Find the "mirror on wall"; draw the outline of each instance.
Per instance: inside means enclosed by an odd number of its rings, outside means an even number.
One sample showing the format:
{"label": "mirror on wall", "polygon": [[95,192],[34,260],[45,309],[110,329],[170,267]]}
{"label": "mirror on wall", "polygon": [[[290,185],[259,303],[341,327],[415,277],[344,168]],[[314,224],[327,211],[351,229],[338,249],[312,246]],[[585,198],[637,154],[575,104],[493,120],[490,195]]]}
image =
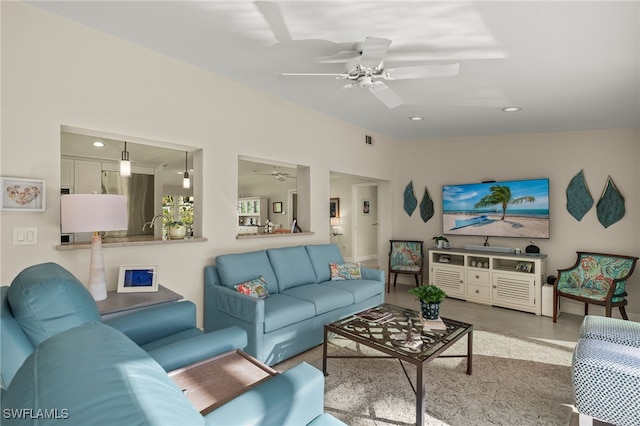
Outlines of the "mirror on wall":
{"label": "mirror on wall", "polygon": [[[254,235],[268,233],[280,233],[303,230],[308,222],[303,209],[299,209],[299,191],[302,186],[304,192],[308,193],[308,167],[274,161],[240,156],[238,162],[238,235]],[[292,225],[295,219],[297,224],[297,229]],[[270,229],[266,228],[269,221],[272,225]]]}
{"label": "mirror on wall", "polygon": [[[193,208],[194,202],[194,163],[193,156],[196,151],[191,147],[177,147],[155,146],[149,141],[142,143],[122,137],[106,137],[101,133],[64,128],[61,132],[61,193],[110,193],[126,195],[128,199],[128,231],[110,232],[105,234],[105,241],[122,240],[137,241],[141,240],[164,239],[168,238],[168,225],[170,221],[182,221],[187,228],[187,236],[193,235],[193,227],[196,216]],[[62,235],[62,242],[90,242],[91,234]],[[123,178],[120,163],[125,151],[131,163],[131,175]],[[188,174],[188,188],[185,187],[185,170]]]}

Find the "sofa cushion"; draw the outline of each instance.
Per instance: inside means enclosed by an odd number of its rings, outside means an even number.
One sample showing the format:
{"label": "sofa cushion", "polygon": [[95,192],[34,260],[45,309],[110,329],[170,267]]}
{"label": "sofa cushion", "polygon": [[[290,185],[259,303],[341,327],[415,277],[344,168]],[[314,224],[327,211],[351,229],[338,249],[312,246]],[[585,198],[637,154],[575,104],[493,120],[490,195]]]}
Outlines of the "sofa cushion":
{"label": "sofa cushion", "polygon": [[19,368],[26,359],[33,352],[34,347],[25,334],[19,324],[13,316],[7,298],[8,286],[4,286],[0,288],[1,305],[0,306],[0,387],[6,389]]}
{"label": "sofa cushion", "polygon": [[313,303],[286,295],[282,294],[275,294],[264,300],[265,311],[264,332],[267,333],[313,317],[316,315],[315,307]]}
{"label": "sofa cushion", "polygon": [[278,292],[278,283],[269,259],[265,250],[236,254],[229,254],[217,256],[216,261],[217,268],[221,283],[226,287],[233,289],[235,285],[245,282],[260,276],[263,276],[267,284],[268,291],[272,294]]}
{"label": "sofa cushion", "polygon": [[267,253],[277,279],[280,292],[292,287],[318,282],[312,265],[310,259],[304,246],[291,247],[272,249],[267,249]]}
{"label": "sofa cushion", "polygon": [[101,317],[95,301],[89,292],[75,276],[58,264],[52,263],[44,263],[27,267],[15,277],[11,284],[7,295],[9,304],[15,318],[34,347],[50,337],[59,333],[87,322],[100,321]]}
{"label": "sofa cushion", "polygon": [[260,277],[250,280],[246,282],[235,285],[234,288],[239,292],[246,295],[253,297],[262,299],[267,298],[269,294],[264,277],[260,276]]}
{"label": "sofa cushion", "polygon": [[308,284],[303,286],[299,286],[286,290],[283,294],[307,301],[314,304],[315,308],[315,314],[320,315],[324,313],[350,305],[354,303],[354,297],[352,293],[343,290],[336,287],[332,287],[318,284]]}
{"label": "sofa cushion", "polygon": [[58,423],[66,417],[70,424],[85,425],[93,424],[118,425],[204,424],[204,420],[158,363],[119,331],[98,322],[84,324],[60,333],[41,344],[20,368],[2,400],[3,409],[29,409],[35,414],[44,410],[58,416],[59,420],[43,418],[37,421],[28,418],[18,419],[2,419],[9,424],[41,424]]}
{"label": "sofa cushion", "polygon": [[330,280],[330,273],[329,264],[332,263],[341,264],[345,262],[340,251],[336,244],[319,244],[317,245],[307,245],[305,248],[308,254],[316,274],[318,283]]}
{"label": "sofa cushion", "polygon": [[344,263],[342,264],[330,263],[331,279],[333,281],[351,280],[362,279],[362,275],[360,265],[357,263]]}
{"label": "sofa cushion", "polygon": [[324,286],[332,287],[349,292],[353,295],[356,304],[380,294],[384,291],[384,283],[380,281],[366,280],[345,280],[343,281],[329,281],[325,283],[320,283]]}

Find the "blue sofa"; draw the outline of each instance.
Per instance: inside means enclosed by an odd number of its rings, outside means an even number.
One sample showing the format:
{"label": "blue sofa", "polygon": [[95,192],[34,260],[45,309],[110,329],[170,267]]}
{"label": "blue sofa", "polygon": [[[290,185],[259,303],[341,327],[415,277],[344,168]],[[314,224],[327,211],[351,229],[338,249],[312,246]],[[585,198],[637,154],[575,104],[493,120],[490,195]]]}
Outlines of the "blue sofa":
{"label": "blue sofa", "polygon": [[[275,364],[322,343],[324,325],[369,308],[382,304],[384,300],[384,273],[379,270],[361,268],[362,279],[331,281],[330,263],[344,264],[344,260],[337,246],[333,244],[321,244],[270,249],[236,254],[217,255],[215,265],[205,267],[204,274],[204,328],[207,333],[234,326],[244,329],[248,335],[248,344],[245,351],[268,365]],[[239,293],[234,286],[255,279],[264,276],[269,294],[268,298],[258,298]]]}
{"label": "blue sofa", "polygon": [[195,306],[190,302],[180,302],[148,309],[103,322],[91,295],[74,276],[57,264],[47,263],[27,268],[14,279],[10,287],[1,287],[0,328],[0,362],[2,424],[49,424],[196,425],[200,424],[223,425],[344,425],[340,421],[323,412],[324,380],[320,371],[308,364],[300,364],[262,383],[204,416],[200,414],[165,372],[229,351],[244,348],[247,343],[246,332],[235,326],[206,335],[195,326]]}

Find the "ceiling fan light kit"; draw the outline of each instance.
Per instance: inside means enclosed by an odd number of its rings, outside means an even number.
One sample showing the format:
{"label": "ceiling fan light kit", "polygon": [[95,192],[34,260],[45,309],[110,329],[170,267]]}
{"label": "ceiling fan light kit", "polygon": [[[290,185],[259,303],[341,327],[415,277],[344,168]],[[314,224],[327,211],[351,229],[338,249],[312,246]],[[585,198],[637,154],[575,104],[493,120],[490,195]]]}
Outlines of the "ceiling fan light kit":
{"label": "ceiling fan light kit", "polygon": [[362,45],[362,49],[359,56],[347,60],[344,73],[329,74],[323,73],[283,73],[282,76],[333,76],[337,79],[350,80],[342,89],[361,88],[368,89],[373,95],[390,109],[397,107],[403,103],[402,99],[385,83],[376,79],[383,79],[389,81],[407,79],[434,78],[439,77],[452,77],[457,75],[460,67],[458,63],[433,64],[385,69],[384,60],[392,40],[372,37],[367,37]]}

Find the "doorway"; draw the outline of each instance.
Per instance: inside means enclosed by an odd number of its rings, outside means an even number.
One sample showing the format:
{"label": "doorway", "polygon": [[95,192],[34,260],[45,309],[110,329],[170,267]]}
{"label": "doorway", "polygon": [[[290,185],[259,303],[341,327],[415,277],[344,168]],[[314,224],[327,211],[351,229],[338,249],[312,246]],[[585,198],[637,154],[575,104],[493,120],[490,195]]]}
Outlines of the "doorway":
{"label": "doorway", "polygon": [[352,224],[353,228],[353,257],[355,262],[365,263],[363,266],[376,268],[379,267],[379,216],[378,201],[379,197],[378,190],[379,188],[377,183],[365,183],[352,185],[352,205],[354,208],[354,212]]}

